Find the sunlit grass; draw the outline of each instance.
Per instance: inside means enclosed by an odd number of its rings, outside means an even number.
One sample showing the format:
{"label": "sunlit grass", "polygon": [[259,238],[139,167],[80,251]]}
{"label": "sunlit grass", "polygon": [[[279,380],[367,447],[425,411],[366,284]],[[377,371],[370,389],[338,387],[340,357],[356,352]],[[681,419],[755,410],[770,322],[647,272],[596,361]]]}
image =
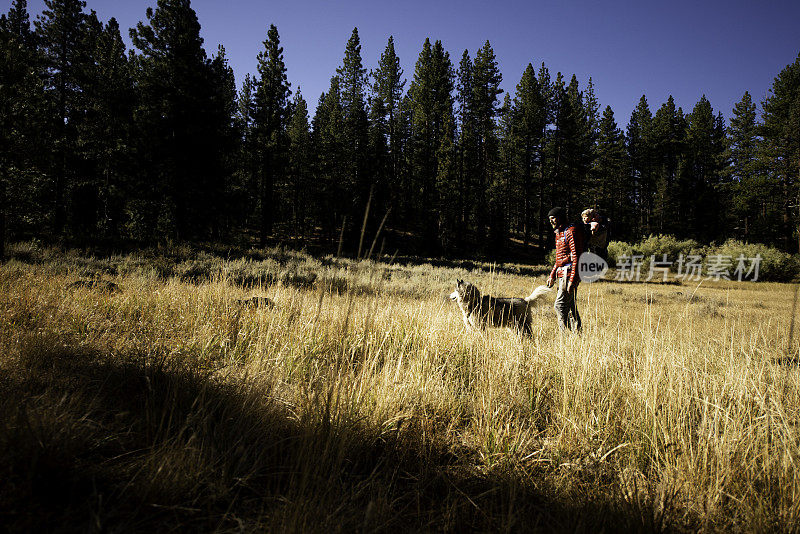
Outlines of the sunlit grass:
{"label": "sunlit grass", "polygon": [[[446,299],[456,278],[465,278],[494,295],[525,296],[545,277],[509,275],[506,268],[468,270],[314,258],[269,250],[263,259],[223,261],[208,255],[189,277],[159,274],[159,259],[63,257],[54,252],[42,263],[9,262],[0,269],[0,369],[4,376],[0,434],[1,504],[18,530],[72,520],[70,530],[141,527],[163,521],[175,528],[321,530],[498,530],[695,529],[790,530],[800,523],[800,482],[797,478],[800,378],[797,350],[789,336],[794,286],[768,283],[707,282],[683,286],[603,283],[581,285],[578,297],[585,328],[581,336],[559,333],[550,304],[536,313],[530,340],[503,329],[466,333],[456,306]],[[120,286],[116,293],[69,286],[87,275],[110,280]],[[240,300],[255,295],[269,297],[274,306],[246,307]]]}

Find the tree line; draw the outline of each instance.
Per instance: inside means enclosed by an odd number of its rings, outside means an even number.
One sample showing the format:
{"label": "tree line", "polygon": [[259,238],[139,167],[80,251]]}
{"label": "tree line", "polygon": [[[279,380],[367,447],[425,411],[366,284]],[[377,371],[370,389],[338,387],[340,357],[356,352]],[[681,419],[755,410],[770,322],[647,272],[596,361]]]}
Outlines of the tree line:
{"label": "tree line", "polygon": [[373,70],[364,66],[358,29],[354,29],[328,89],[320,95],[312,117],[305,97],[288,82],[278,29],[270,25],[257,58],[257,73],[247,74],[238,88],[222,45],[210,58],[204,49],[197,16],[188,0],[160,0],[129,33],[134,49],[127,51],[115,18],[104,23],[80,0],[45,0],[45,9],[32,24],[25,0],[16,0],[0,22],[0,242],[37,236],[85,242],[127,240],[148,243],[170,240],[234,240],[245,236],[264,244],[277,239],[343,244],[350,253],[367,246],[364,237],[382,232],[391,246],[401,245],[430,255],[501,254],[513,240],[525,246],[544,246],[550,237],[545,214],[554,205],[564,205],[574,218],[583,208],[597,207],[610,218],[615,239],[633,239],[659,233],[706,242],[734,237],[796,251],[800,181],[800,56],[777,76],[759,114],[749,92],[734,106],[729,124],[704,96],[687,114],[670,98],[653,111],[643,95],[623,132],[610,106],[600,110],[591,77],[583,87],[577,79],[529,63],[511,95],[501,90],[502,76],[490,42],[454,60],[439,40],[426,39],[408,80],[390,37]]}

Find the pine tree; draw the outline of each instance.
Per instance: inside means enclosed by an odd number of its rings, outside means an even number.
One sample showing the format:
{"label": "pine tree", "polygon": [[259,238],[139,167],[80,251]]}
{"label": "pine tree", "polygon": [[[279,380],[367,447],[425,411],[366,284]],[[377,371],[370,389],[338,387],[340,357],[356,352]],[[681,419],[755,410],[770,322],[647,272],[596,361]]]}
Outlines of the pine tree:
{"label": "pine tree", "polygon": [[73,158],[77,134],[76,127],[80,120],[81,76],[85,40],[83,36],[86,28],[85,2],[80,0],[45,0],[45,8],[36,22],[36,37],[43,55],[45,84],[52,105],[51,126],[53,133],[52,169],[53,187],[52,207],[53,213],[53,228],[56,234],[62,233],[66,224],[68,207],[67,199],[75,169]]}
{"label": "pine tree", "polygon": [[[467,50],[464,50],[456,75],[456,80],[457,154],[458,197],[458,208],[460,215],[460,224],[463,229],[471,228],[474,214],[472,207],[476,197],[478,179],[475,175],[476,138],[475,117],[472,107],[473,78],[472,80],[473,66],[472,61]],[[460,241],[456,246],[460,248],[464,245]],[[463,233],[456,238],[463,240]]]}
{"label": "pine tree", "polygon": [[515,128],[515,111],[510,95],[506,93],[498,115],[498,157],[496,170],[489,188],[489,197],[493,199],[492,208],[490,215],[490,234],[491,252],[498,253],[503,251],[511,229],[518,220],[519,210],[517,201],[521,198],[518,167],[520,141]]}
{"label": "pine tree", "polygon": [[636,216],[633,203],[634,192],[630,179],[630,174],[624,136],[618,127],[611,107],[607,105],[598,126],[597,157],[594,171],[599,178],[599,187],[592,191],[595,196],[589,199],[589,206],[601,206],[604,213],[620,230],[620,238],[629,238],[633,237],[630,231]]}
{"label": "pine tree", "polygon": [[[388,185],[388,192],[391,199],[390,205],[397,209],[402,192],[400,181],[402,150],[400,130],[400,115],[403,93],[403,88],[406,82],[403,78],[403,71],[400,65],[400,61],[395,51],[393,37],[390,35],[386,48],[382,54],[377,68],[372,74],[373,82],[372,87],[374,103],[372,107],[374,111],[371,123],[384,125],[386,139],[385,144],[388,161],[388,174],[386,178]],[[375,145],[377,139],[371,143]]]}
{"label": "pine tree", "polygon": [[586,88],[582,95],[581,104],[581,114],[579,118],[580,130],[580,173],[585,185],[581,189],[583,194],[579,201],[580,206],[590,206],[592,193],[603,187],[602,185],[603,177],[596,172],[597,143],[600,132],[600,120],[599,105],[595,94],[593,81],[590,77]]}
{"label": "pine tree", "polygon": [[459,223],[461,214],[458,206],[459,195],[458,184],[456,134],[455,117],[451,114],[446,116],[442,128],[442,135],[436,155],[437,168],[436,181],[436,187],[439,204],[436,211],[438,215],[437,228],[437,237],[440,250],[446,254],[456,252],[459,246]]}
{"label": "pine tree", "polygon": [[[549,223],[545,221],[544,215],[548,210],[546,204],[553,205],[553,198],[554,188],[550,186],[550,175],[549,166],[552,159],[548,160],[548,149],[549,141],[548,126],[555,122],[555,92],[549,71],[543,61],[537,74],[537,81],[542,103],[544,108],[541,139],[538,152],[539,152],[538,193],[539,204],[537,222],[537,232],[539,236],[539,244],[540,248],[544,247],[551,235]],[[546,198],[548,189],[550,193],[550,199]]]}
{"label": "pine tree", "polygon": [[258,77],[255,82],[256,88],[253,120],[258,171],[258,181],[261,219],[259,233],[261,245],[265,247],[268,236],[273,232],[274,215],[277,204],[274,197],[276,180],[280,180],[285,170],[284,154],[288,141],[286,134],[286,129],[290,111],[289,98],[291,93],[286,75],[286,69],[277,29],[274,25],[270,25],[264,45],[265,49],[258,54]]}
{"label": "pine tree", "polygon": [[756,105],[752,100],[750,93],[746,91],[741,99],[734,107],[728,130],[728,142],[725,156],[728,165],[723,171],[726,177],[731,205],[730,219],[728,226],[736,228],[741,238],[748,242],[752,237],[769,242],[771,238],[769,230],[767,212],[772,213],[776,208],[775,201],[779,196],[767,174],[762,161],[759,157],[760,144],[759,126],[757,119]]}
{"label": "pine tree", "polygon": [[685,120],[682,110],[675,107],[674,100],[671,95],[667,101],[657,111],[652,122],[652,144],[654,152],[655,187],[655,197],[654,212],[655,220],[654,229],[660,233],[674,233],[682,236],[687,234],[685,223],[687,214],[680,211],[680,205],[678,195],[678,173],[684,152],[685,138]]}
{"label": "pine tree", "polygon": [[448,52],[444,51],[441,41],[436,41],[433,45],[426,39],[415,67],[414,79],[409,89],[412,121],[412,131],[410,157],[411,162],[410,169],[413,177],[416,219],[419,221],[425,247],[428,252],[435,253],[439,247],[437,223],[439,217],[438,210],[440,206],[437,179],[439,166],[438,153],[444,137],[450,133],[446,131],[445,124],[453,122],[453,104],[452,95],[454,75]]}
{"label": "pine tree", "polygon": [[220,165],[216,131],[219,114],[214,108],[218,85],[211,63],[204,50],[197,17],[188,0],[158,0],[156,9],[149,8],[146,12],[148,23],[140,22],[131,31],[131,39],[140,52],[133,60],[134,78],[139,93],[135,114],[137,133],[137,156],[143,165],[136,188],[139,198],[129,208],[129,231],[132,236],[147,239],[176,237],[180,239],[209,235],[214,222],[209,216],[224,187],[224,177],[219,174]]}
{"label": "pine tree", "polygon": [[573,75],[566,89],[565,98],[562,97],[559,115],[560,122],[558,127],[562,143],[560,159],[562,166],[560,170],[561,184],[560,193],[564,198],[564,206],[572,218],[577,218],[577,214],[583,209],[586,203],[585,194],[588,188],[587,180],[591,163],[592,153],[594,146],[594,133],[590,130],[588,118],[577,78]]}
{"label": "pine tree", "polygon": [[562,73],[558,72],[552,86],[552,104],[553,108],[552,123],[552,129],[549,133],[547,150],[550,163],[548,167],[548,188],[550,192],[550,205],[560,205],[568,210],[569,216],[573,216],[572,209],[576,208],[576,195],[580,192],[576,189],[581,185],[576,183],[578,163],[577,157],[580,140],[578,119],[580,115],[580,95],[577,89],[577,80],[566,87]]}
{"label": "pine tree", "polygon": [[704,95],[687,117],[686,144],[677,190],[679,210],[685,216],[686,234],[707,243],[713,238],[724,237],[723,228],[725,206],[723,206],[720,176],[723,162],[724,142],[724,124],[721,117],[715,117],[710,103]]}
{"label": "pine tree", "polygon": [[84,48],[89,58],[84,64],[81,100],[83,118],[77,126],[78,133],[76,151],[81,156],[83,172],[73,185],[73,225],[79,233],[86,237],[98,234],[107,238],[119,237],[126,198],[132,192],[128,190],[132,163],[129,147],[133,121],[134,91],[126,52],[117,21],[113,17],[104,27],[92,11],[87,19]]}
{"label": "pine tree", "polygon": [[307,221],[308,217],[307,208],[310,199],[308,192],[312,186],[311,161],[311,138],[308,113],[306,101],[298,89],[292,104],[292,114],[288,128],[289,145],[288,152],[289,163],[288,182],[291,196],[292,214],[294,225],[294,236],[299,237],[305,237],[307,230]]}
{"label": "pine tree", "polygon": [[654,162],[654,149],[652,135],[652,115],[646,98],[643,94],[638,104],[631,116],[627,130],[626,140],[633,192],[633,201],[638,213],[636,219],[632,221],[636,230],[630,234],[633,238],[652,233],[655,229],[654,220],[654,200],[656,188]]}
{"label": "pine tree", "polygon": [[239,151],[242,136],[237,119],[238,112],[236,87],[234,73],[227,60],[225,48],[219,44],[218,50],[211,62],[211,86],[212,93],[209,112],[209,136],[207,150],[215,154],[211,161],[216,165],[212,172],[218,177],[211,183],[212,189],[206,192],[210,201],[205,204],[207,216],[211,218],[211,230],[213,235],[219,238],[233,230],[233,220],[236,216],[236,207],[232,202],[231,192],[235,186],[237,162],[236,156]]}
{"label": "pine tree", "polygon": [[498,113],[499,104],[498,97],[503,91],[499,88],[502,78],[491,44],[487,41],[477,53],[472,68],[472,93],[470,109],[474,116],[475,124],[476,158],[476,174],[478,178],[477,191],[477,203],[475,212],[478,240],[486,250],[490,244],[486,232],[489,221],[487,216],[498,207],[490,207],[487,214],[486,207],[493,201],[488,194],[489,186],[493,180],[498,148],[495,119]]}
{"label": "pine tree", "polygon": [[384,214],[389,212],[393,203],[396,199],[391,176],[392,170],[389,148],[389,122],[383,100],[372,94],[367,100],[367,105],[369,110],[368,125],[367,155],[364,170],[371,177],[372,189],[372,197],[370,208],[373,214]]}
{"label": "pine tree", "polygon": [[312,140],[316,156],[317,176],[317,196],[314,200],[318,210],[316,216],[329,238],[333,238],[335,229],[343,223],[344,218],[348,216],[351,204],[348,196],[353,193],[347,189],[345,177],[345,165],[344,112],[341,100],[339,77],[335,76],[331,78],[329,90],[320,96],[312,124]]}
{"label": "pine tree", "polygon": [[40,61],[36,49],[25,0],[15,0],[9,12],[0,16],[0,97],[0,261],[4,260],[7,229],[13,234],[23,230],[23,221],[26,217],[30,222],[39,218],[36,211],[40,209],[41,158],[50,128],[44,121],[44,88],[38,70]]}
{"label": "pine tree", "polygon": [[794,62],[786,66],[775,79],[768,96],[762,104],[763,136],[764,149],[761,156],[764,163],[769,169],[773,180],[778,184],[781,203],[781,229],[779,237],[785,250],[798,251],[792,238],[799,236],[797,207],[800,203],[800,53]]}
{"label": "pine tree", "polygon": [[366,157],[368,146],[368,124],[365,100],[367,85],[367,72],[362,63],[360,39],[357,28],[354,28],[346,46],[342,65],[336,70],[339,80],[343,115],[344,165],[345,188],[352,192],[352,201],[349,212],[351,239],[355,240],[353,234],[357,227],[355,222],[359,215],[363,213],[367,203],[372,182],[372,177],[367,175],[366,166]]}
{"label": "pine tree", "polygon": [[547,114],[547,107],[532,65],[528,64],[516,89],[513,107],[513,131],[518,138],[519,146],[519,154],[522,177],[522,186],[521,191],[523,203],[522,209],[523,235],[523,240],[526,247],[530,240],[532,228],[538,226],[535,221],[542,219],[541,204],[536,197],[541,194],[541,187],[536,187],[541,177],[537,176],[537,168],[542,157],[543,137],[546,128]]}
{"label": "pine tree", "polygon": [[3,15],[0,31],[8,32],[8,34],[18,40],[18,43],[28,49],[33,49],[35,46],[35,37],[31,29],[30,20],[27,5],[27,0],[13,0],[8,13]]}
{"label": "pine tree", "polygon": [[257,90],[255,78],[249,73],[246,74],[236,98],[236,130],[239,135],[235,179],[230,185],[228,193],[233,221],[237,226],[248,226],[247,222],[249,215],[255,212],[259,196],[258,191],[258,169],[257,144],[255,126],[255,95]]}

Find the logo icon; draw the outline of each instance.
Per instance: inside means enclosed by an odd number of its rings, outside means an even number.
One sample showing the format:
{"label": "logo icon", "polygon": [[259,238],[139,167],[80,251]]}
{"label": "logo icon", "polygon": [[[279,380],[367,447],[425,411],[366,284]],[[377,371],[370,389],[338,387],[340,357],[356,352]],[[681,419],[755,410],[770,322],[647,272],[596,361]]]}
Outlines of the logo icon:
{"label": "logo icon", "polygon": [[609,267],[606,261],[596,254],[590,252],[586,252],[580,255],[578,263],[578,273],[582,282],[590,283],[598,280],[604,277]]}

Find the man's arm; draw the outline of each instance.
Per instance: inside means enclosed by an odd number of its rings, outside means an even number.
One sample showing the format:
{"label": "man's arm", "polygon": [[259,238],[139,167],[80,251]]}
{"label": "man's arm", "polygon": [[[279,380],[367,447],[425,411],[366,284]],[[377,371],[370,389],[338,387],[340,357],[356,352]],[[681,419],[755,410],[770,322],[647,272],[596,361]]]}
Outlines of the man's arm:
{"label": "man's arm", "polygon": [[547,280],[547,286],[550,287],[554,284],[557,270],[557,259],[556,261]]}
{"label": "man's arm", "polygon": [[558,261],[559,243],[558,234],[556,231],[555,250],[555,258],[553,267],[547,281],[547,286],[551,288],[555,281],[558,267]]}

